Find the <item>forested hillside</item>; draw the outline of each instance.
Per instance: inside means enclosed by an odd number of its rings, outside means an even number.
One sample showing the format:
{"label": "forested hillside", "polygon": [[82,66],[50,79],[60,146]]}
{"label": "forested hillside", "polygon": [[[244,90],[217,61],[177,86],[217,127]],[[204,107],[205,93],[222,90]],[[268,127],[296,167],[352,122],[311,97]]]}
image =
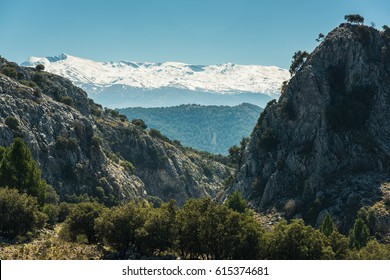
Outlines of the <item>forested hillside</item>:
{"label": "forested hillside", "polygon": [[142,119],[148,127],[157,129],[167,136],[171,139],[180,141],[182,145],[192,147],[199,150],[203,150],[208,152],[226,155],[230,147],[234,145],[238,145],[243,138],[249,136],[262,110],[260,107],[247,103],[231,107],[229,106],[204,106],[191,104],[172,107],[150,108],[143,108],[139,107],[135,108],[117,109],[120,113],[125,115],[130,119]]}

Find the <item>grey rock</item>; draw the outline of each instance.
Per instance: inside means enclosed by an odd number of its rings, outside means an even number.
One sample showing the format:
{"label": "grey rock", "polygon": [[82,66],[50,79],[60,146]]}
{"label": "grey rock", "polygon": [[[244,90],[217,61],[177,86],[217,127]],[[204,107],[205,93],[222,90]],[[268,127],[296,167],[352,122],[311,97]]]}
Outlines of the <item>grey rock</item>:
{"label": "grey rock", "polygon": [[[153,138],[145,131],[123,119],[111,110],[104,109],[89,99],[84,91],[76,87],[68,80],[56,75],[19,66],[0,58],[0,69],[6,66],[13,66],[18,74],[18,80],[0,74],[0,146],[9,146],[15,137],[22,137],[41,167],[44,179],[55,188],[62,198],[68,195],[82,195],[114,197],[117,201],[146,199],[149,195],[158,196],[164,200],[175,199],[180,203],[191,197],[214,196],[221,190],[223,180],[232,174],[232,169],[224,165],[204,157],[194,152],[190,153],[181,147],[177,147],[167,141]],[[5,123],[5,119],[11,115],[19,121],[19,128],[12,130]],[[206,176],[204,169],[205,164],[213,169],[214,174]],[[130,168],[131,164],[135,167],[135,172]],[[66,105],[65,99],[73,104]]]}
{"label": "grey rock", "polygon": [[[283,209],[288,199],[300,199],[304,204],[295,213],[301,213],[306,221],[318,226],[326,210],[331,213],[344,232],[352,224],[358,210],[362,207],[370,207],[382,199],[381,185],[390,180],[390,60],[382,55],[381,49],[390,47],[389,39],[385,38],[384,33],[370,27],[360,25],[342,24],[328,34],[326,38],[313,52],[301,68],[291,79],[286,89],[277,102],[269,104],[260,118],[247,146],[234,185],[226,191],[224,198],[235,190],[240,190],[247,199],[261,212],[271,208]],[[262,143],[266,131],[271,129],[277,138],[275,147],[266,149]]]}

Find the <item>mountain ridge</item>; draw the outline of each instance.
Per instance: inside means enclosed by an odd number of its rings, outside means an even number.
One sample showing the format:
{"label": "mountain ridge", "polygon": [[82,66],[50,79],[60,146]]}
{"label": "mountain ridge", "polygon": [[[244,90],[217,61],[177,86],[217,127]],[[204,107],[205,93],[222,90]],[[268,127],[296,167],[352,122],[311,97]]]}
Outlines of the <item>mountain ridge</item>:
{"label": "mountain ridge", "polygon": [[[46,71],[51,72],[70,79],[75,85],[79,86],[88,92],[92,98],[100,98],[99,95],[108,95],[109,100],[111,96],[120,95],[123,103],[128,98],[126,107],[135,107],[131,103],[132,91],[141,94],[145,91],[162,94],[160,89],[184,90],[179,94],[188,96],[192,92],[201,93],[205,96],[214,95],[230,96],[244,94],[253,94],[269,100],[279,95],[282,82],[288,79],[289,75],[287,70],[275,66],[241,65],[231,63],[211,65],[194,65],[178,62],[151,63],[147,62],[142,63],[126,61],[114,62],[98,62],[65,54],[53,57],[30,57],[28,61],[21,64],[23,66],[35,66],[42,63],[45,67]],[[185,103],[197,103],[196,96]],[[110,89],[115,86],[121,87],[120,92]],[[148,106],[146,102],[144,107],[158,107],[165,106]],[[108,106],[114,107],[106,101]],[[240,103],[246,102],[244,98]],[[215,105],[211,103],[203,105]],[[164,97],[165,100],[171,97]],[[214,103],[218,105],[224,104]]]}
{"label": "mountain ridge", "polygon": [[[69,80],[54,74],[32,68],[21,67],[0,57],[0,132],[0,146],[9,146],[15,137],[22,137],[41,167],[44,179],[53,186],[61,197],[86,195],[97,198],[102,202],[110,204],[128,200],[141,200],[155,195],[164,200],[175,199],[180,203],[191,197],[215,196],[223,187],[222,181],[231,174],[231,168],[209,158],[207,159],[195,151],[187,151],[184,147],[176,145],[168,139],[162,139],[148,134],[150,133],[129,122],[115,111],[103,107],[87,97],[87,93],[74,85]],[[17,125],[11,127],[6,124],[11,117]],[[206,166],[210,170],[216,170],[215,174],[205,173]]]}
{"label": "mountain ridge", "polygon": [[390,170],[389,158],[390,126],[389,120],[390,80],[389,56],[390,38],[388,31],[380,31],[368,26],[352,24],[342,24],[329,33],[324,40],[310,55],[290,81],[278,101],[270,102],[262,114],[244,151],[236,181],[226,194],[239,190],[262,212],[277,210],[285,214],[288,218],[303,217],[307,223],[318,226],[328,211],[337,225],[342,230],[347,230],[360,210],[373,211],[378,222],[374,231],[380,231],[384,236],[389,234],[390,228],[388,221],[390,214],[386,198],[389,194]]}

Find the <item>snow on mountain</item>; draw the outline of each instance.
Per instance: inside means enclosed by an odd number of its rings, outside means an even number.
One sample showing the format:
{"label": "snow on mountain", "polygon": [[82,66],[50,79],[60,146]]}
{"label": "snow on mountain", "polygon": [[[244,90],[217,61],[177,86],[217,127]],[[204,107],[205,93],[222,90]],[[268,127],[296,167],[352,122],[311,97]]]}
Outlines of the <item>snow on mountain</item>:
{"label": "snow on mountain", "polygon": [[122,98],[124,92],[130,88],[133,93],[136,89],[144,91],[166,89],[179,89],[194,92],[203,92],[217,94],[259,93],[274,98],[278,96],[283,81],[289,79],[289,71],[274,66],[240,65],[230,63],[213,65],[194,65],[177,62],[153,63],[147,62],[143,63],[126,61],[114,62],[98,62],[65,54],[54,57],[31,57],[21,66],[34,66],[41,64],[45,65],[45,70],[68,78],[77,85],[83,88],[91,95],[103,92],[110,88],[118,94],[118,86],[123,87]]}

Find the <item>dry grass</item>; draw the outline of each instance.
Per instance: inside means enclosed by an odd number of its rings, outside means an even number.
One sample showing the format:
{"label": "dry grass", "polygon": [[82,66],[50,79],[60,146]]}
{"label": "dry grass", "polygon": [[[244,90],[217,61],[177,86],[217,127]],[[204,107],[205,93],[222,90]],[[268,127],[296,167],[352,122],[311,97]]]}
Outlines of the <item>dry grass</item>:
{"label": "dry grass", "polygon": [[28,243],[20,244],[0,244],[0,259],[5,260],[96,260],[102,258],[102,253],[98,250],[96,245],[78,244],[79,243],[65,242],[58,238],[57,232],[59,231],[59,226],[54,230],[46,230],[41,233],[39,237]]}

